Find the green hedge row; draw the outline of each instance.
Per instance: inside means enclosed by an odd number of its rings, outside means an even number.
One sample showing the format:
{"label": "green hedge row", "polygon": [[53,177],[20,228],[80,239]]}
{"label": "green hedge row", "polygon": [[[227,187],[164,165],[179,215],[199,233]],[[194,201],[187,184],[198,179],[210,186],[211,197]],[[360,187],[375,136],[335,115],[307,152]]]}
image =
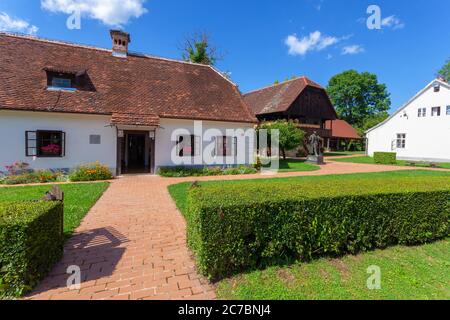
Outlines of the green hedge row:
{"label": "green hedge row", "polygon": [[63,204],[59,202],[26,202],[0,203],[0,297],[20,297],[35,286],[50,270],[55,263],[62,257],[64,240],[63,231]]}
{"label": "green hedge row", "polygon": [[188,167],[184,166],[170,167],[159,167],[158,174],[163,177],[174,177],[211,176],[235,175],[248,174],[254,174],[258,172],[258,170],[252,167],[241,165],[243,166],[226,168],[216,167]]}
{"label": "green hedge row", "polygon": [[202,184],[189,190],[187,200],[188,245],[195,253],[200,271],[211,279],[219,279],[237,272],[295,259],[307,260],[319,256],[353,253],[400,244],[408,245],[424,243],[449,235],[450,183],[448,177],[397,177],[395,178],[316,181],[312,184],[302,181],[252,181],[235,184]]}
{"label": "green hedge row", "polygon": [[378,164],[396,164],[397,162],[397,155],[396,153],[388,152],[375,152],[374,155],[374,162]]}

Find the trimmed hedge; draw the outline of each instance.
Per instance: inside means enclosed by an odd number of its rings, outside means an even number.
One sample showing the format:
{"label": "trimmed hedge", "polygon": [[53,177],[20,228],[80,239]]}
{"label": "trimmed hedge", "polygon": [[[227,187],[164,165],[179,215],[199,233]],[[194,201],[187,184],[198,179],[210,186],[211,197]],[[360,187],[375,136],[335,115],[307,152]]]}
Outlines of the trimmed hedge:
{"label": "trimmed hedge", "polygon": [[243,166],[226,168],[216,167],[188,167],[184,166],[170,167],[159,167],[158,174],[163,177],[188,177],[197,176],[195,177],[204,176],[216,176],[231,175],[250,174],[254,174],[259,171],[255,168],[242,165]]}
{"label": "trimmed hedge", "polygon": [[388,152],[375,152],[374,155],[374,162],[378,164],[396,164],[397,162],[397,155],[396,153]]}
{"label": "trimmed hedge", "polygon": [[0,298],[11,297],[20,297],[33,288],[50,270],[57,261],[62,257],[64,239],[63,232],[63,205],[60,201],[54,202],[38,201],[40,202],[26,202],[0,203]]}
{"label": "trimmed hedge", "polygon": [[257,268],[294,259],[307,260],[320,256],[353,253],[399,244],[406,245],[420,244],[444,237],[449,234],[450,198],[450,182],[448,177],[394,177],[347,180],[318,180],[313,183],[304,181],[248,181],[237,184],[208,183],[193,187],[188,191],[186,215],[189,247],[195,252],[200,271],[205,275],[216,280],[244,270]]}

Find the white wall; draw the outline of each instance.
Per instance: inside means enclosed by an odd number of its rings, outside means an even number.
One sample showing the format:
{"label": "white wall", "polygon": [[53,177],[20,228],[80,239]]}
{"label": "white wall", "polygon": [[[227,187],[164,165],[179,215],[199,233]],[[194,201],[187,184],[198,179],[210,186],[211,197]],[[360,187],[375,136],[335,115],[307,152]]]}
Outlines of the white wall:
{"label": "white wall", "polygon": [[[32,169],[70,169],[82,164],[98,161],[108,166],[115,172],[116,166],[117,130],[110,126],[110,116],[62,114],[54,113],[0,110],[0,171],[5,171],[5,166],[19,160],[29,163]],[[25,157],[25,131],[50,130],[62,131],[66,133],[66,149],[65,156],[61,158],[41,158]],[[161,166],[174,166],[171,157],[172,149],[175,145],[175,141],[171,141],[172,133],[176,130],[182,128],[194,135],[194,120],[185,120],[161,119],[161,127],[156,130],[155,153],[155,165],[156,169]],[[222,134],[226,136],[226,129],[252,129],[255,125],[246,123],[235,123],[203,121],[202,135],[207,130],[213,128],[221,130]],[[240,149],[238,152],[247,154],[246,161],[242,161],[237,164],[251,164],[253,159],[247,157],[254,154],[253,146],[244,150]],[[89,135],[101,135],[101,145],[89,145]],[[236,156],[223,159],[228,163],[232,163]],[[209,144],[202,139],[202,148]]]}
{"label": "white wall", "polygon": [[[175,141],[171,141],[172,135],[173,132],[178,129],[186,129],[190,134],[194,134],[194,120],[189,120],[165,119],[161,119],[161,128],[156,129],[155,160],[156,169],[162,166],[175,166],[171,158],[172,151],[176,144]],[[206,130],[214,128],[220,130],[224,136],[226,133],[226,129],[243,129],[244,131],[253,128],[255,124],[243,123],[220,122],[208,121],[202,121],[202,137]],[[238,148],[238,152],[253,155],[254,151],[253,145],[243,150],[242,148]],[[247,156],[247,161],[241,161],[237,164],[249,164],[254,160]],[[232,163],[235,157],[220,159],[226,161],[226,163]],[[210,143],[202,139],[202,150]],[[219,165],[224,164],[223,161],[216,164]]]}
{"label": "white wall", "polygon": [[[444,85],[441,85],[440,92],[435,93],[432,86],[415,99],[403,110],[396,114],[389,120],[379,127],[367,133],[368,141],[368,152],[371,157],[374,152],[380,151],[396,152],[399,159],[433,161],[445,161],[450,162],[450,115],[446,115],[446,108],[450,103],[450,89]],[[394,142],[397,134],[406,134],[406,149],[397,149]],[[440,117],[431,117],[432,107],[441,106],[441,113]],[[418,108],[427,108],[427,112],[426,117],[418,117]]]}
{"label": "white wall", "polygon": [[[98,161],[114,170],[116,166],[116,148],[117,144],[116,129],[109,126],[110,122],[110,116],[62,114],[39,112],[9,111],[0,110],[0,171],[5,171],[4,165],[9,165],[15,161],[20,160],[27,162],[35,169],[69,169],[81,164]],[[62,131],[66,133],[66,148],[65,157],[61,158],[34,158],[25,156],[25,131],[52,130]],[[89,135],[101,135],[101,145],[90,145],[89,140]]]}

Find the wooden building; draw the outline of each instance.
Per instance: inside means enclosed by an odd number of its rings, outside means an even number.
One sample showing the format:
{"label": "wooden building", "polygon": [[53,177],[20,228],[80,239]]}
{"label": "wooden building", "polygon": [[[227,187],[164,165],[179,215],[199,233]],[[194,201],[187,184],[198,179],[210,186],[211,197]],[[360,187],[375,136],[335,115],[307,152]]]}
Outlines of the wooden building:
{"label": "wooden building", "polygon": [[252,109],[259,121],[266,121],[284,119],[298,121],[299,127],[309,135],[316,131],[322,138],[327,139],[332,138],[332,129],[326,127],[326,121],[337,120],[337,114],[324,88],[318,84],[305,77],[302,77],[260,89],[244,94],[244,99],[248,106]]}

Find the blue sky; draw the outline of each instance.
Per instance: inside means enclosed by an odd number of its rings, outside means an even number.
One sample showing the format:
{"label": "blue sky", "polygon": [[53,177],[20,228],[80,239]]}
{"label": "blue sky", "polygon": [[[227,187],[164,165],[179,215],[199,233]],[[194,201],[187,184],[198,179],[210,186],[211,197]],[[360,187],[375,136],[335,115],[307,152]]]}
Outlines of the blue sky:
{"label": "blue sky", "polygon": [[[333,75],[348,69],[377,73],[381,82],[386,83],[392,96],[392,110],[396,109],[434,78],[436,72],[450,56],[450,0],[385,0],[381,1],[349,0],[221,0],[200,0],[194,1],[160,0],[0,0],[0,29],[35,34],[42,37],[110,48],[108,29],[119,26],[132,34],[131,50],[166,57],[179,59],[181,55],[179,47],[186,35],[198,31],[206,31],[212,36],[212,40],[225,54],[224,60],[218,63],[218,69],[231,72],[232,78],[244,92],[271,84],[276,80],[283,80],[294,75],[305,75],[325,86]],[[369,30],[365,24],[369,14],[365,13],[370,4],[377,4],[381,8],[382,30]],[[74,8],[80,8],[82,15],[80,30],[69,30],[66,26],[66,20]]]}

